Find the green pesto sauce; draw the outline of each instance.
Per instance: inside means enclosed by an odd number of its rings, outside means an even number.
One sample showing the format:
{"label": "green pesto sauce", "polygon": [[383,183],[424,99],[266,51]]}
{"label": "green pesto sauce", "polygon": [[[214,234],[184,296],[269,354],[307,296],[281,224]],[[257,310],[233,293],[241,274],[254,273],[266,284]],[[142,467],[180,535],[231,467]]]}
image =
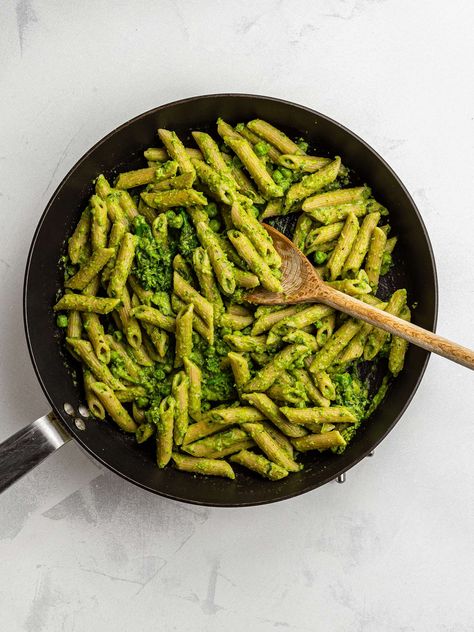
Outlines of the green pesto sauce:
{"label": "green pesto sauce", "polygon": [[227,353],[231,350],[222,337],[222,330],[217,330],[214,343],[214,346],[210,346],[202,337],[197,334],[193,333],[193,347],[191,358],[201,369],[202,373],[202,395],[204,400],[225,402],[237,398],[233,374],[230,366],[223,368],[221,364],[222,359],[227,357]]}
{"label": "green pesto sauce", "polygon": [[[371,399],[369,396],[368,387],[358,376],[355,368],[350,372],[346,372],[333,375],[332,378],[336,388],[336,398],[333,404],[345,406],[351,410],[357,418],[357,422],[340,431],[347,444],[349,443],[364,420],[366,420],[375,410],[383,400],[387,392],[390,381],[389,374],[383,378],[382,383],[377,392]],[[332,449],[333,452],[339,454],[345,450],[346,446],[340,446]]]}

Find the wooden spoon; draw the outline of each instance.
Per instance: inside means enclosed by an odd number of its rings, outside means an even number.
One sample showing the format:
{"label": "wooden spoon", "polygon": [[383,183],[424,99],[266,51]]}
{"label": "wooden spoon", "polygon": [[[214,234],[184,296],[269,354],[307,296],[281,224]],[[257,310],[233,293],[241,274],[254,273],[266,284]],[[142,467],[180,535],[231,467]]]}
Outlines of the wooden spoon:
{"label": "wooden spoon", "polygon": [[390,333],[403,338],[416,345],[474,370],[474,351],[446,339],[420,327],[397,317],[337,290],[324,283],[307,258],[291,241],[280,232],[267,224],[263,224],[273,241],[274,246],[282,258],[282,293],[273,293],[259,287],[245,297],[252,303],[268,305],[307,303],[315,302],[322,303],[376,326]]}

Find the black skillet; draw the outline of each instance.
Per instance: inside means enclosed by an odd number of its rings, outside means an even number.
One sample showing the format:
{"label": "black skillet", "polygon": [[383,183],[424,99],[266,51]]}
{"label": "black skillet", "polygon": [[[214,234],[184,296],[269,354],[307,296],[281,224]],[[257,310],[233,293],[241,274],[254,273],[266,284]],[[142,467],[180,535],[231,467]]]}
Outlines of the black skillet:
{"label": "black skillet", "polygon": [[[217,506],[245,506],[273,502],[301,494],[342,476],[345,472],[370,453],[394,426],[407,407],[419,384],[428,360],[428,354],[420,348],[410,347],[405,369],[393,383],[383,403],[361,429],[342,455],[336,456],[331,453],[306,455],[304,470],[278,482],[268,482],[240,469],[236,481],[195,476],[168,468],[160,470],[155,466],[152,445],[138,445],[133,437],[120,432],[112,422],[100,422],[80,414],[85,411],[83,390],[76,382],[65,354],[52,310],[56,294],[63,281],[57,263],[65,248],[65,240],[71,233],[92,191],[91,181],[101,172],[112,178],[118,171],[143,165],[143,149],[156,144],[155,130],[160,127],[176,130],[182,138],[188,138],[190,130],[211,128],[219,115],[232,123],[259,117],[270,121],[293,136],[304,136],[320,154],[341,155],[345,165],[354,170],[360,180],[370,184],[377,200],[389,208],[393,233],[399,236],[398,253],[395,265],[382,288],[382,293],[397,287],[408,287],[411,300],[418,302],[413,321],[427,329],[434,331],[437,314],[437,278],[431,245],[424,225],[416,206],[400,180],[380,156],[363,141],[343,126],[311,109],[288,102],[267,97],[235,94],[223,94],[194,97],[159,107],[137,117],[113,131],[93,147],[67,174],[45,209],[34,236],[27,263],[24,288],[24,316],[26,336],[34,369],[54,412],[21,430],[0,446],[0,490],[5,489],[72,437],[102,464],[131,482],[157,494],[186,502]],[[380,366],[371,375],[371,393],[375,390],[385,367]],[[291,216],[274,223],[281,230],[288,232],[292,222]]]}

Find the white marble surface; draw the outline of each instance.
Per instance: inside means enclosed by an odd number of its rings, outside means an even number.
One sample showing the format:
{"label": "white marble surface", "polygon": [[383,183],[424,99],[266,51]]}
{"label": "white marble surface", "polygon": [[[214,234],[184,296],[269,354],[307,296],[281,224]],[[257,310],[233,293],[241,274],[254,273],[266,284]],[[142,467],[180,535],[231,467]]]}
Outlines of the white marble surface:
{"label": "white marble surface", "polygon": [[[389,161],[419,204],[434,246],[440,281],[439,331],[474,348],[473,152],[474,98],[472,83],[474,4],[466,1],[355,0],[167,1],[23,0],[0,3],[0,284],[3,301],[0,313],[0,441],[48,409],[28,359],[21,321],[22,280],[28,247],[39,215],[65,173],[96,140],[131,116],[168,101],[201,93],[235,91],[266,94],[294,100],[329,114],[361,135]],[[256,631],[466,632],[474,630],[473,572],[473,373],[433,356],[420,389],[402,421],[371,458],[349,472],[345,486],[333,484],[285,503],[243,510],[197,508],[161,499],[131,486],[94,463],[71,442],[0,498],[0,579],[1,629],[9,632],[104,631]]]}

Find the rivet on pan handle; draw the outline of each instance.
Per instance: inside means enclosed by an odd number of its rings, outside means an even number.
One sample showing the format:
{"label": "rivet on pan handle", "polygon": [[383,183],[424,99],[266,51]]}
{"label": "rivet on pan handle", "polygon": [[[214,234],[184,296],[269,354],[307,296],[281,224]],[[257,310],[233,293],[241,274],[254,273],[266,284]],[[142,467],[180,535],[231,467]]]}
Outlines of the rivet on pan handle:
{"label": "rivet on pan handle", "polygon": [[53,413],[51,412],[22,429],[0,444],[0,493],[24,475],[34,468],[48,456],[69,441],[71,437]]}
{"label": "rivet on pan handle", "polygon": [[337,483],[341,484],[345,483],[346,479],[346,473],[341,473],[336,479]]}

